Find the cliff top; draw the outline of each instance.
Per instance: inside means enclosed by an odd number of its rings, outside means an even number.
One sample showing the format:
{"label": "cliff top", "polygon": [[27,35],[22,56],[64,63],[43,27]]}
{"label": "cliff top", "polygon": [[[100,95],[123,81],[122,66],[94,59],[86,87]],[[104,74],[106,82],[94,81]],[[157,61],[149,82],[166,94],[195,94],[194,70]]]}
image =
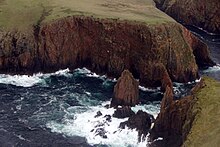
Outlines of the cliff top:
{"label": "cliff top", "polygon": [[198,114],[197,114],[193,123],[192,128],[183,146],[199,146],[203,147],[212,146],[218,146],[220,142],[219,143],[220,133],[220,119],[219,115],[220,109],[219,104],[220,106],[220,97],[219,99],[220,93],[220,84],[219,82],[207,77],[204,78],[206,86],[198,92],[196,96],[198,97],[198,99],[196,105],[193,109],[194,109],[194,112],[198,111]]}
{"label": "cliff top", "polygon": [[174,20],[156,8],[153,0],[41,0],[0,0],[0,28],[9,30],[13,28],[17,28],[18,30],[22,30],[26,28],[32,27],[32,26],[43,22],[47,22],[61,18],[69,16],[77,15],[92,16],[98,18],[106,18],[123,20],[143,22],[149,24],[161,23],[173,21]]}

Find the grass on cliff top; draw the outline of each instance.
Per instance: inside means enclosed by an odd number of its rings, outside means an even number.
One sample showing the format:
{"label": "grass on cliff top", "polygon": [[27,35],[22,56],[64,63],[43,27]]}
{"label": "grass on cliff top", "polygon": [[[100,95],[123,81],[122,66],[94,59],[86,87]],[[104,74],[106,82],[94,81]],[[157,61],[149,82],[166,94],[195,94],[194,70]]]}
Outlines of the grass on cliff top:
{"label": "grass on cliff top", "polygon": [[220,82],[214,80],[207,77],[205,77],[205,82],[207,86],[198,92],[197,96],[198,100],[196,104],[196,109],[200,109],[199,110],[198,116],[197,114],[196,117],[189,135],[188,136],[183,146],[186,147],[219,147],[220,145]]}
{"label": "grass on cliff top", "polygon": [[153,0],[0,0],[0,28],[5,29],[9,29],[16,28],[21,30],[42,22],[49,22],[49,21],[64,17],[76,15],[80,15],[91,16],[99,18],[108,18],[124,20],[143,22],[151,24],[167,22],[174,20],[159,10],[155,8],[155,4],[154,4]]}

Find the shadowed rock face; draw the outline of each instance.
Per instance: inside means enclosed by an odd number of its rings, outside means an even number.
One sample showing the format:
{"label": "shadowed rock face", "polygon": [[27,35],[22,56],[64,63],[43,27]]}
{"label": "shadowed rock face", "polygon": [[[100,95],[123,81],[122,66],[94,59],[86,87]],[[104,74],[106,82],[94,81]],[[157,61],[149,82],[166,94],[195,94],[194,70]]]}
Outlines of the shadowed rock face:
{"label": "shadowed rock face", "polygon": [[207,45],[200,40],[195,37],[195,36],[191,34],[193,33],[189,33],[189,32],[185,27],[184,32],[184,34],[185,38],[190,45],[194,50],[193,49],[193,53],[195,56],[197,65],[201,68],[205,68],[209,66],[213,66],[217,64],[213,62],[210,56],[210,55]]}
{"label": "shadowed rock face", "polygon": [[[187,39],[190,33],[177,23],[168,23],[147,25],[147,24],[129,21],[121,21],[110,19],[101,19],[89,17],[77,16],[72,16],[41,25],[31,31],[22,33],[14,31],[8,32],[2,31],[0,34],[0,73],[20,73],[31,74],[37,72],[52,72],[59,69],[69,68],[74,69],[78,67],[86,67],[100,74],[107,74],[108,76],[119,77],[124,69],[131,71],[135,78],[140,79],[140,83],[145,86],[149,86],[154,87],[162,85],[161,80],[163,76],[168,74],[172,81],[183,82],[187,82],[198,78],[198,69],[195,61],[195,57],[193,51],[197,50],[198,46],[193,46],[191,40]],[[207,45],[204,49],[207,51]]]}
{"label": "shadowed rock face", "polygon": [[220,10],[219,12],[220,6],[220,1],[218,0],[169,0],[154,0],[157,4],[157,6],[169,15],[176,19],[177,20],[182,22],[188,25],[194,25],[202,28],[210,32],[216,33],[220,34]]}
{"label": "shadowed rock face", "polygon": [[129,117],[135,114],[131,109],[132,108],[128,106],[124,106],[126,107],[118,108],[116,109],[113,115],[113,117],[118,118],[124,118]]}
{"label": "shadowed rock face", "polygon": [[197,112],[192,110],[195,105],[197,99],[195,95],[201,88],[205,86],[203,80],[195,86],[191,91],[191,95],[184,97],[179,100],[174,100],[173,97],[173,91],[171,87],[167,86],[166,89],[164,96],[162,100],[160,113],[156,119],[154,127],[151,132],[151,137],[153,140],[159,137],[161,137],[164,139],[161,141],[157,141],[152,144],[152,146],[160,146],[164,147],[169,146],[174,147],[181,146],[181,145],[185,140],[192,126],[192,123],[197,113]]}
{"label": "shadowed rock face", "polygon": [[[142,138],[140,137],[145,137],[149,131],[149,130],[151,127],[151,123],[154,118],[153,117],[153,116],[147,113],[142,111],[143,110],[139,110],[136,114],[131,116],[132,117],[129,117],[128,121],[122,122],[119,127],[123,129],[126,127],[124,126],[126,126],[132,129],[136,129],[138,132],[139,140],[140,142]],[[145,136],[142,136],[143,135]]]}
{"label": "shadowed rock face", "polygon": [[133,106],[137,104],[138,104],[139,94],[139,82],[135,80],[131,73],[127,70],[126,70],[124,71],[123,71],[121,76],[118,80],[117,83],[114,88],[114,92],[113,97],[111,103],[111,107],[117,107],[118,105],[125,106]]}

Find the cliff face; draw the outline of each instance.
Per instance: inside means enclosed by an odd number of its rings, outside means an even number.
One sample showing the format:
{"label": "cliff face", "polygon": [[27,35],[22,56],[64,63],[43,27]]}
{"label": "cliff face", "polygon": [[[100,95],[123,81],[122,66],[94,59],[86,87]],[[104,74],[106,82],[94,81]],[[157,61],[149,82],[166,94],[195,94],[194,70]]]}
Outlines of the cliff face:
{"label": "cliff face", "polygon": [[160,113],[157,118],[153,129],[151,133],[151,136],[153,140],[159,137],[161,137],[164,139],[160,142],[157,141],[152,144],[153,147],[155,145],[163,147],[169,146],[172,147],[176,147],[181,146],[186,139],[187,136],[190,131],[191,128],[195,118],[198,113],[199,110],[195,104],[196,104],[198,98],[197,97],[197,92],[201,90],[201,89],[205,87],[205,84],[203,80],[197,84],[191,91],[191,95],[184,97],[179,100],[174,100],[173,97],[173,92],[171,87],[167,86],[161,105],[161,108]]}
{"label": "cliff face", "polygon": [[196,38],[187,30],[172,19],[157,9],[156,9],[152,0],[134,2],[133,0],[100,0],[92,1],[88,4],[87,0],[75,1],[63,0],[39,1],[19,0],[19,4],[14,8],[14,1],[10,0],[4,0],[0,5],[1,10],[0,19],[5,21],[0,21],[0,73],[20,73],[31,74],[37,72],[52,72],[59,69],[69,68],[72,69],[79,67],[86,67],[100,74],[106,74],[110,76],[119,77],[124,69],[131,71],[135,78],[139,78],[141,84],[147,86],[162,86],[164,91],[167,84],[172,85],[171,81],[183,82],[187,82],[198,78],[196,61],[199,65],[209,61],[208,50],[207,46]]}
{"label": "cliff face", "polygon": [[[17,32],[1,33],[0,54],[0,71],[7,73],[23,73],[30,72],[30,73],[42,71],[49,72],[63,68],[74,68],[84,66],[99,73],[106,73],[110,76],[114,76],[119,77],[124,68],[130,70],[136,78],[140,78],[141,83],[148,86],[157,86],[161,85],[162,73],[167,72],[173,81],[186,82],[198,78],[197,69],[198,71],[193,52],[197,47],[191,45],[190,41],[187,40],[186,31],[183,27],[176,23],[171,23],[155,25],[148,25],[140,23],[105,19],[99,19],[88,17],[73,16],[65,18],[49,23],[44,24],[38,28],[37,27],[31,32],[24,34]],[[159,64],[163,69],[164,72],[160,72],[157,67]]]}
{"label": "cliff face", "polygon": [[177,20],[182,22],[188,25],[194,25],[202,28],[210,32],[216,33],[220,34],[220,10],[219,12],[220,6],[220,1],[218,0],[169,0],[154,0],[159,8]]}

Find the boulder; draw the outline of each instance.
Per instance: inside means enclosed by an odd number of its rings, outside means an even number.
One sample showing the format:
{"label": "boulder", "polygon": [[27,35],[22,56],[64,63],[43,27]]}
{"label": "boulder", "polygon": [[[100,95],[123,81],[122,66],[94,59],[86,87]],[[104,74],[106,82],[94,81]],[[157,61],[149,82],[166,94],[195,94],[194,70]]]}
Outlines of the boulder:
{"label": "boulder", "polygon": [[124,118],[129,117],[135,114],[131,109],[131,107],[125,106],[126,107],[118,108],[116,109],[113,115],[113,117],[118,118]]}
{"label": "boulder", "polygon": [[151,127],[151,124],[153,116],[147,113],[142,111],[143,110],[139,110],[136,114],[131,116],[132,117],[129,117],[128,121],[127,121],[120,123],[120,128],[124,129],[125,127],[126,126],[132,129],[136,129],[139,133],[139,138],[142,134],[146,135]]}
{"label": "boulder", "polygon": [[103,114],[99,111],[98,111],[95,116],[95,118],[96,118],[102,115]]}
{"label": "boulder", "polygon": [[121,75],[121,76],[118,80],[115,86],[114,87],[114,92],[113,97],[111,103],[111,107],[117,107],[118,105],[125,106],[133,106],[137,104],[138,104],[139,90],[139,83],[138,81],[134,79],[133,75],[127,70],[124,70]]}
{"label": "boulder", "polygon": [[104,119],[105,117],[107,122],[111,122],[112,120],[111,115],[106,115],[105,114]]}

